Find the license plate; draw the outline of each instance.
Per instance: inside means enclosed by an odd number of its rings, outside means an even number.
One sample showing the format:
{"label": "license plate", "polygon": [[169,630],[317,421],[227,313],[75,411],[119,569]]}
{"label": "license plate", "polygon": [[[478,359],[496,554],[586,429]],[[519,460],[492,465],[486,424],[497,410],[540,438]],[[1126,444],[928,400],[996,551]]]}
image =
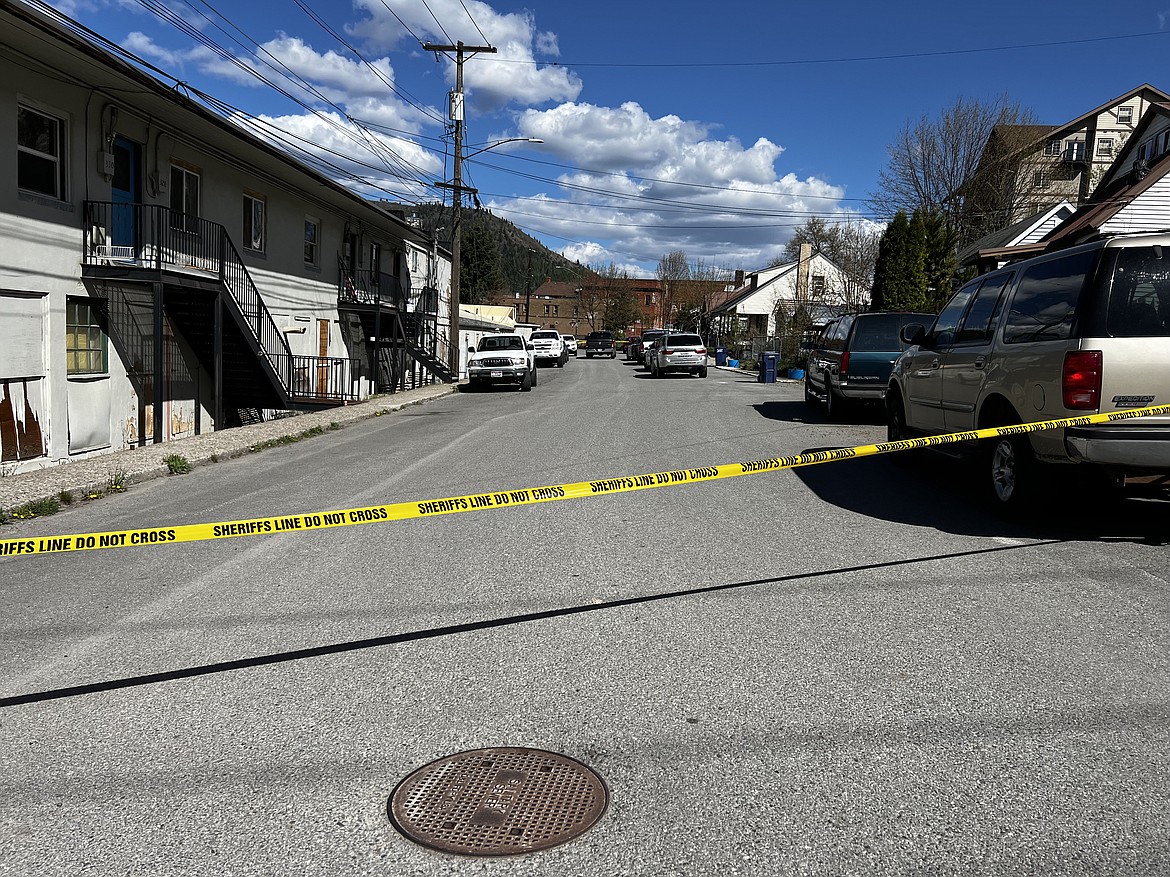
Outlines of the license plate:
{"label": "license plate", "polygon": [[503,372],[501,371],[494,370],[490,373],[492,378],[499,378],[503,377]]}

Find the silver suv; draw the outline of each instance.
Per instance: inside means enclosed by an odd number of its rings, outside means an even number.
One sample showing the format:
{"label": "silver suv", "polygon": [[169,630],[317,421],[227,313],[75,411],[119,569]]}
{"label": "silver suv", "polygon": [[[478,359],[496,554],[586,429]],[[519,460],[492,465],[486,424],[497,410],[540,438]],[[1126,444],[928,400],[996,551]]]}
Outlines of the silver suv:
{"label": "silver suv", "polygon": [[653,377],[661,377],[672,371],[684,371],[702,378],[707,377],[707,351],[704,341],[698,334],[688,333],[667,333],[656,340],[649,352],[649,368]]}
{"label": "silver suv", "polygon": [[[911,345],[896,361],[885,397],[890,440],[1053,419],[1170,402],[1170,234],[1112,237],[1029,259],[976,278],[956,292],[929,328],[911,323],[902,329],[902,340]],[[1117,484],[1140,481],[1170,484],[1170,415],[991,439],[967,448],[980,454],[990,497],[1003,510],[1026,508],[1041,494],[1038,462],[1093,465]]]}

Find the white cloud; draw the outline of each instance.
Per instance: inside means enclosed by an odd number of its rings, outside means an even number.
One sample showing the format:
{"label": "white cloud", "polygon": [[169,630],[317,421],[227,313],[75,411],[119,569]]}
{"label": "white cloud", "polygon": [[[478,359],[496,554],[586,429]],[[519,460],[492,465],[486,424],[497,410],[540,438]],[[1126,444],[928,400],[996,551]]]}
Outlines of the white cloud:
{"label": "white cloud", "polygon": [[511,202],[501,199],[493,205],[515,221],[556,235],[607,240],[615,262],[632,259],[653,264],[665,253],[679,248],[715,267],[759,267],[780,252],[794,229],[812,215],[844,214],[839,205],[845,190],[815,178],[799,179],[793,174],[779,176],[776,167],[784,148],[763,137],[746,148],[737,138],[715,139],[711,135],[712,126],[670,115],[654,119],[633,101],[616,108],[570,103],[547,110],[526,110],[517,117],[518,133],[546,140],[544,150],[583,169],[562,173],[541,199]]}
{"label": "white cloud", "polygon": [[413,142],[363,131],[334,113],[312,116],[295,115],[276,117],[262,117],[260,126],[245,120],[238,120],[243,127],[291,151],[303,160],[308,157],[332,166],[322,169],[329,175],[339,178],[341,183],[370,197],[412,200],[428,196],[418,179],[441,174],[442,160]]}
{"label": "white cloud", "polygon": [[[479,0],[432,0],[427,4],[416,2],[395,3],[393,15],[381,0],[358,0],[357,6],[369,14],[370,18],[351,26],[350,32],[381,52],[413,38],[440,45],[452,45],[460,41],[469,46],[493,45],[498,51],[469,56],[464,65],[464,89],[469,101],[479,112],[486,113],[506,105],[524,106],[576,99],[583,86],[579,77],[561,66],[540,65],[537,56],[558,56],[556,36],[547,32],[537,32],[533,15],[529,12],[501,13]],[[455,82],[455,64],[443,55],[448,85]],[[411,31],[405,31],[399,17]]]}

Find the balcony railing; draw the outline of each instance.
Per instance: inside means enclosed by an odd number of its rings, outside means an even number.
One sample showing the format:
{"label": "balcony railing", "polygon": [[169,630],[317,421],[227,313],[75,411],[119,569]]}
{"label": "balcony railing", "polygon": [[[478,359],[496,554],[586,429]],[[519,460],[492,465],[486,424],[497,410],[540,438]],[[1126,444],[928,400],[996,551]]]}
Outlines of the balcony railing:
{"label": "balcony railing", "polygon": [[400,280],[395,276],[366,269],[352,269],[347,266],[345,260],[339,257],[338,262],[338,274],[339,278],[338,295],[339,304],[352,304],[385,305],[403,312],[407,311],[407,302]]}
{"label": "balcony railing", "polygon": [[300,401],[320,400],[325,401],[357,401],[361,398],[359,381],[360,365],[357,359],[291,355],[290,360],[290,372],[293,376],[292,389],[294,398]]}
{"label": "balcony railing", "polygon": [[293,395],[294,362],[287,340],[272,318],[239,254],[224,227],[215,223],[157,205],[104,202],[86,202],[86,236],[82,263],[93,266],[126,265],[147,269],[181,271],[216,280],[228,290],[259,351],[287,396]]}

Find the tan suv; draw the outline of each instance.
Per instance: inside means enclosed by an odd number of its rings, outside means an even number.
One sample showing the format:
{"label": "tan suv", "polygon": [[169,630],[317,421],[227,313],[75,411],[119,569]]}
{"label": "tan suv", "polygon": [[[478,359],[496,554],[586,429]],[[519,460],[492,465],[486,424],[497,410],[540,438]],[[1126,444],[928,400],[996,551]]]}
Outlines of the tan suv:
{"label": "tan suv", "polygon": [[[907,325],[901,333],[910,346],[895,363],[885,398],[890,440],[1052,419],[1170,402],[1170,234],[1113,237],[1012,264],[969,282],[950,299],[931,326]],[[1028,507],[1040,492],[1037,462],[1092,464],[1118,483],[1145,481],[1170,486],[1170,417],[1161,416],[986,440],[970,450],[980,452],[990,496],[1005,511]]]}

